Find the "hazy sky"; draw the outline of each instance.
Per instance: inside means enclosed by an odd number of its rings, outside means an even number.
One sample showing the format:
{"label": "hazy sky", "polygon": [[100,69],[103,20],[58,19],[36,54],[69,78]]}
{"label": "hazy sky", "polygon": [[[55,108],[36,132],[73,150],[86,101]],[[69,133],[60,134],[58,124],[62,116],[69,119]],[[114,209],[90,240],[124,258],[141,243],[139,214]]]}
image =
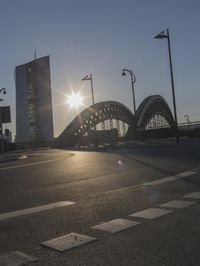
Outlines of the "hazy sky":
{"label": "hazy sky", "polygon": [[122,103],[133,110],[130,76],[122,77],[121,70],[125,67],[134,71],[137,79],[135,86],[136,103],[137,107],[145,97],[154,94],[162,94],[172,108],[172,98],[167,45],[167,40],[153,40],[154,36],[169,27],[170,32],[178,117],[178,122],[184,122],[184,114],[188,114],[191,121],[200,120],[200,89],[199,85],[200,75],[200,0],[194,0],[11,0],[0,0],[0,31],[1,35],[0,50],[1,63],[0,67],[1,87],[7,87],[7,94],[1,104],[6,105],[11,105],[12,117],[12,124],[5,125],[15,133],[15,91],[14,72],[15,66],[26,63],[34,59],[34,49],[37,49],[37,58],[50,54],[51,66],[51,75],[54,123],[54,130],[55,136],[59,135],[66,126],[76,115],[76,111],[68,108],[65,103],[66,99],[65,94],[70,94],[72,89],[78,92],[81,88],[81,94],[85,97],[84,104],[80,111],[84,109],[91,104],[91,93],[89,81],[80,82],[86,74],[92,73],[94,78],[94,84],[95,102],[114,100]]}

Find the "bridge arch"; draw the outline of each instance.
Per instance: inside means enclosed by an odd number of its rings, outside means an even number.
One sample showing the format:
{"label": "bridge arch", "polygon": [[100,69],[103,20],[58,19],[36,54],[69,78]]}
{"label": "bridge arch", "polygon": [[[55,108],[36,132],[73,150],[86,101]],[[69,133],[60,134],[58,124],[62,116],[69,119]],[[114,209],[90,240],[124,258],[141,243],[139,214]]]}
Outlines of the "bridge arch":
{"label": "bridge arch", "polygon": [[138,108],[136,112],[137,129],[145,129],[149,121],[156,115],[160,115],[165,118],[169,125],[169,127],[173,127],[174,125],[174,119],[170,109],[167,102],[162,96],[158,95],[153,95],[146,98],[145,98]]}
{"label": "bridge arch", "polygon": [[169,107],[166,101],[162,96],[158,95],[153,95],[144,99],[136,111],[135,116],[124,104],[114,101],[106,101],[97,103],[87,108],[81,112],[78,116],[74,118],[71,122],[60,135],[57,140],[57,146],[73,146],[74,143],[79,142],[87,135],[94,132],[98,124],[107,120],[114,120],[121,121],[129,126],[125,136],[126,139],[134,139],[137,131],[146,130],[147,125],[152,118],[157,115],[164,117],[168,124],[168,127],[173,130],[175,124],[173,116]]}
{"label": "bridge arch", "polygon": [[93,105],[83,111],[76,117],[72,121],[65,129],[58,138],[57,144],[67,146],[76,141],[80,140],[84,135],[89,133],[95,129],[96,125],[107,120],[115,119],[121,121],[129,125],[133,124],[134,116],[132,112],[124,105],[118,102],[114,101],[103,101],[105,102],[100,102]]}

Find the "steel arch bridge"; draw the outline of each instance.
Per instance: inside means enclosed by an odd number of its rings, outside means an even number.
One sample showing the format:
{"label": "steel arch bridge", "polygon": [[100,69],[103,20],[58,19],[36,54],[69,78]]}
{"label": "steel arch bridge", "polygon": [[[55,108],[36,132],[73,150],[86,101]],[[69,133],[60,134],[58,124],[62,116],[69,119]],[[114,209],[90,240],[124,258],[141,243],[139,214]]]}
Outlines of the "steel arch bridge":
{"label": "steel arch bridge", "polygon": [[156,115],[160,115],[165,118],[169,125],[172,126],[174,125],[174,121],[173,116],[169,107],[166,100],[161,96],[159,95],[154,95],[146,98],[143,101],[138,108],[136,112],[136,116],[137,126],[138,129],[145,129],[151,119]]}
{"label": "steel arch bridge", "polygon": [[[174,121],[173,116],[169,107],[166,101],[162,96],[158,95],[153,95],[144,99],[138,108],[135,115],[123,104],[115,101],[106,101],[97,103],[93,105],[81,112],[78,116],[74,118],[57,139],[57,145],[62,147],[73,146],[77,144],[85,144],[87,138],[87,142],[92,142],[93,144],[96,140],[96,137],[107,142],[111,141],[117,138],[120,130],[120,122],[124,132],[123,137],[127,139],[134,139],[137,131],[151,129],[151,128],[162,127],[162,123],[158,124],[158,118],[164,120],[164,127],[173,128],[174,126]],[[106,122],[109,122],[110,128],[106,130]],[[101,125],[101,130],[99,130],[99,125]]]}

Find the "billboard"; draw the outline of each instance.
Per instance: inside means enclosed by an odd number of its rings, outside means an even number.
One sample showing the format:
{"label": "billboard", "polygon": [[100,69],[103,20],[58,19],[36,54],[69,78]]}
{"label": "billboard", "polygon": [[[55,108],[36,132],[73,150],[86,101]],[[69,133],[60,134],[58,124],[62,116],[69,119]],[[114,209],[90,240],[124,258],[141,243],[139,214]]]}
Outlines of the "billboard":
{"label": "billboard", "polygon": [[9,123],[11,122],[10,107],[11,106],[3,106],[5,107],[0,107],[1,117],[2,124],[3,123]]}

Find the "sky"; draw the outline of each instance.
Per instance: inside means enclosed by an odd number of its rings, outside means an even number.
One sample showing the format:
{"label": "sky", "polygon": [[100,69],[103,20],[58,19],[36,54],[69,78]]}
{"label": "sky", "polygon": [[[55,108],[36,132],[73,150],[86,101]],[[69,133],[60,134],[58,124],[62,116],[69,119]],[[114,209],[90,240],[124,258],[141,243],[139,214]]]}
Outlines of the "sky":
{"label": "sky", "polygon": [[[111,100],[120,102],[133,111],[132,93],[130,75],[122,77],[122,68],[132,69],[136,77],[135,90],[136,104],[137,108],[145,97],[158,94],[164,96],[173,111],[167,40],[156,40],[152,38],[163,30],[169,29],[171,43],[175,90],[177,107],[178,123],[185,122],[184,114],[188,114],[191,121],[200,121],[200,109],[199,105],[200,93],[199,83],[200,77],[200,35],[199,31],[200,21],[200,0],[194,0],[51,0],[0,0],[0,31],[1,35],[0,50],[0,75],[1,79],[0,88],[6,87],[7,95],[0,95],[3,100],[0,105],[10,105],[12,122],[3,127],[8,128],[15,134],[15,86],[14,73],[15,67],[33,60],[35,48],[38,58],[50,54],[54,129],[54,136],[58,136],[78,113],[92,104],[90,82],[80,80],[87,74],[92,73],[93,77],[95,102]],[[73,91],[80,92],[84,99],[84,105],[78,110],[70,108],[66,103],[67,95]]]}

